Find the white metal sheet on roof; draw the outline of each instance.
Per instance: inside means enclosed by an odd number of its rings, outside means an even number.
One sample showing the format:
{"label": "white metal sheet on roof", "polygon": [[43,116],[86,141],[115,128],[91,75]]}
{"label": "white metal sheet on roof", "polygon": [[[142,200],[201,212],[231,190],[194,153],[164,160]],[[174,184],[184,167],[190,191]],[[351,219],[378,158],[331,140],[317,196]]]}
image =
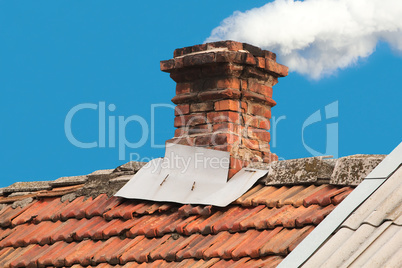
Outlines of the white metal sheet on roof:
{"label": "white metal sheet on roof", "polygon": [[119,190],[115,196],[133,199],[139,199],[156,201],[175,202],[186,204],[197,204],[221,206],[226,206],[235,200],[247,191],[256,181],[267,173],[267,170],[249,169],[244,168],[227,181],[230,153],[209,149],[173,144],[168,144],[166,147],[165,157],[152,160],[135,174],[126,185]]}

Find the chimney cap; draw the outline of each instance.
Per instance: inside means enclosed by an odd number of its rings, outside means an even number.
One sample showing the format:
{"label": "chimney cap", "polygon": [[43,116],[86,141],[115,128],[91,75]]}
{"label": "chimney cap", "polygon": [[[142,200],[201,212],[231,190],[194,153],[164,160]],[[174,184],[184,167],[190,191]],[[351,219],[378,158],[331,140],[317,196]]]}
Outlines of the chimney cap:
{"label": "chimney cap", "polygon": [[174,58],[190,54],[211,50],[217,49],[221,48],[230,51],[243,51],[251,53],[254,57],[262,57],[269,58],[276,61],[276,54],[267,50],[264,50],[256,46],[247,43],[243,43],[235,41],[229,40],[224,41],[220,41],[207,43],[175,49],[174,52]]}
{"label": "chimney cap", "polygon": [[174,52],[174,58],[169,60],[161,61],[161,70],[170,73],[174,70],[190,67],[216,63],[232,63],[251,66],[254,66],[259,69],[272,73],[278,77],[283,77],[288,75],[288,67],[287,67],[276,62],[276,54],[249,44],[228,40],[230,41],[220,41],[176,49]]}

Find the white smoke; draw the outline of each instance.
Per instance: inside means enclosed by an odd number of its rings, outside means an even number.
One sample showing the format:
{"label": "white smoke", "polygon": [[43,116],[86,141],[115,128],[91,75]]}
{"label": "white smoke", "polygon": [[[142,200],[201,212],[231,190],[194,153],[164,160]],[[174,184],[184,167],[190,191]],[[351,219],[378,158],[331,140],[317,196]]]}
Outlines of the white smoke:
{"label": "white smoke", "polygon": [[307,0],[303,1],[283,0],[277,0],[261,7],[252,9],[245,12],[236,12],[231,16],[222,21],[221,25],[213,30],[206,42],[222,40],[234,40],[249,43],[271,51],[277,53],[281,63],[288,66],[291,71],[295,71],[314,79],[318,79],[325,75],[331,75],[339,69],[345,68],[354,64],[361,58],[367,57],[373,53],[379,41],[388,42],[392,48],[402,51],[402,0]]}

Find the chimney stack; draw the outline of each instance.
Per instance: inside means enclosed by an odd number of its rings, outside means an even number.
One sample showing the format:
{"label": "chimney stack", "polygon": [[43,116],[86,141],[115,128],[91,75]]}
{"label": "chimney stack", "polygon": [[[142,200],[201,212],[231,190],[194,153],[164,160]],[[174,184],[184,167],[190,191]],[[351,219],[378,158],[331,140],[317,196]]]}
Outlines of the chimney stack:
{"label": "chimney stack", "polygon": [[176,105],[174,125],[176,128],[175,137],[167,141],[185,145],[201,147],[230,152],[230,161],[229,178],[251,162],[261,162],[268,163],[277,160],[277,156],[270,152],[270,135],[268,131],[270,128],[271,108],[277,104],[272,98],[272,88],[277,82],[278,77],[285,77],[288,73],[288,68],[276,62],[276,54],[248,44],[231,41],[221,41],[177,49],[173,52],[175,58],[161,62],[161,70],[170,73],[170,77],[176,82],[176,95],[172,100]]}

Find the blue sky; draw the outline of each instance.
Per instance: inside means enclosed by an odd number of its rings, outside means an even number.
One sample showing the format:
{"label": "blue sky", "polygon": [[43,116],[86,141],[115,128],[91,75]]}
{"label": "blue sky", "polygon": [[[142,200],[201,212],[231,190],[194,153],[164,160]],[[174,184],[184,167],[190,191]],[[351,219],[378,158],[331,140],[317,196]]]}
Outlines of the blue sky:
{"label": "blue sky", "polygon": [[[18,181],[54,180],[58,177],[87,174],[95,170],[113,168],[128,161],[130,152],[142,159],[164,156],[164,148],[151,148],[151,132],[155,137],[156,144],[162,144],[174,134],[173,122],[174,114],[170,108],[156,108],[154,118],[155,128],[151,129],[151,104],[171,104],[170,99],[175,95],[175,84],[166,73],[160,71],[158,62],[172,57],[175,48],[203,43],[220,22],[237,10],[243,11],[264,5],[264,1],[206,1],[201,2],[157,1],[151,3],[128,1],[37,1],[33,2],[11,1],[0,1],[0,148],[1,162],[0,188]],[[400,119],[402,94],[399,81],[402,68],[402,57],[385,43],[379,43],[374,54],[349,68],[339,71],[334,75],[316,81],[292,71],[274,87],[274,99],[278,104],[272,110],[274,118],[282,120],[277,124],[275,145],[271,143],[271,149],[282,159],[307,157],[312,155],[305,145],[325,154],[327,141],[327,125],[338,126],[336,155],[341,156],[356,154],[387,154],[401,142],[401,126]],[[66,116],[73,107],[82,104],[101,105],[115,104],[115,111],[105,110],[106,119],[122,117],[136,116],[145,120],[149,134],[144,145],[135,149],[127,148],[124,160],[119,160],[119,148],[109,148],[109,125],[106,123],[106,143],[104,148],[78,148],[67,139],[64,126]],[[76,113],[72,121],[72,131],[76,139],[87,142],[98,141],[98,110],[86,109]],[[125,135],[128,141],[137,142],[142,136],[144,125],[134,122],[127,124]],[[301,133],[303,124],[316,111],[321,111],[322,120],[304,128],[304,146]],[[336,117],[325,119],[325,106],[334,104]],[[115,144],[119,142],[119,131],[117,130]]]}

